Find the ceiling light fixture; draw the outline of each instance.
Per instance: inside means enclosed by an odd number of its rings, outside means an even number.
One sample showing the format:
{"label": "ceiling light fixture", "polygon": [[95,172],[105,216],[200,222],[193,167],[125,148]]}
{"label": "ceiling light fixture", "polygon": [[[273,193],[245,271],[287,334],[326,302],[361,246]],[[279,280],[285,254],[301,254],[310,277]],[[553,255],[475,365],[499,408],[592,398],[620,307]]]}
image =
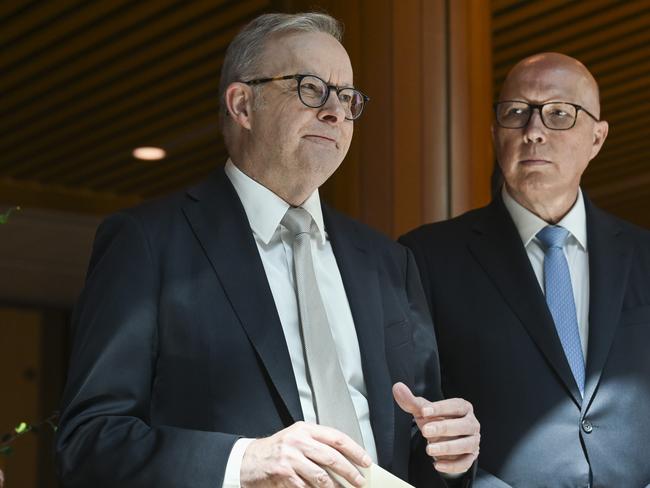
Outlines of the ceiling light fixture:
{"label": "ceiling light fixture", "polygon": [[140,147],[133,150],[132,155],[137,159],[150,161],[163,159],[167,155],[164,149],[156,147]]}

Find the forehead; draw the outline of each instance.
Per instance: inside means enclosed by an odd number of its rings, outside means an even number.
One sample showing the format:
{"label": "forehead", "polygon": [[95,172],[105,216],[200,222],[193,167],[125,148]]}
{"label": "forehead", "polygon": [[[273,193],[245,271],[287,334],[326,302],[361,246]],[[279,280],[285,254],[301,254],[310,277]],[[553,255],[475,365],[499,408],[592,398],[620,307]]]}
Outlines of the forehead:
{"label": "forehead", "polygon": [[534,67],[528,68],[524,67],[511,74],[505,81],[500,96],[500,100],[518,99],[533,102],[541,103],[549,101],[566,101],[589,107],[593,95],[591,87],[585,77],[571,69],[561,68],[542,68]]}
{"label": "forehead", "polygon": [[303,73],[316,74],[325,80],[340,85],[353,83],[353,74],[350,59],[343,46],[331,35],[321,32],[299,32],[276,36],[267,41],[262,62],[260,67],[264,75],[274,76]]}

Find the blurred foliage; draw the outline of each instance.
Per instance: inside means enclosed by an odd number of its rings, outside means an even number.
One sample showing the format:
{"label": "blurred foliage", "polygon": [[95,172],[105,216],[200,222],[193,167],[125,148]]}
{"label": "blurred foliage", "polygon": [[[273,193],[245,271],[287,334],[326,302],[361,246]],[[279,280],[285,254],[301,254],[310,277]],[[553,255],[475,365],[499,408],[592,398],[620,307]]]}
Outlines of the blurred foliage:
{"label": "blurred foliage", "polygon": [[11,445],[15,440],[29,432],[37,433],[45,428],[51,428],[54,432],[57,429],[56,422],[58,418],[58,412],[54,412],[49,417],[37,424],[29,424],[25,422],[20,422],[11,432],[3,434],[0,438],[0,455],[4,455],[7,456],[13,454],[13,448]]}
{"label": "blurred foliage", "polygon": [[0,214],[0,224],[3,224],[7,223],[12,212],[21,210],[21,206],[17,206],[15,207],[10,208],[5,212],[6,213]]}

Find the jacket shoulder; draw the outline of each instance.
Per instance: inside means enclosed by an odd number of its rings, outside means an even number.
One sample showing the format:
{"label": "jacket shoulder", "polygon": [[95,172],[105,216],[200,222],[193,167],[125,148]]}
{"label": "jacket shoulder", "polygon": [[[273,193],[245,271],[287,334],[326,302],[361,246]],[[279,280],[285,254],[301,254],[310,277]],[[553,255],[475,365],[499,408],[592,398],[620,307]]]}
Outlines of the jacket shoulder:
{"label": "jacket shoulder", "polygon": [[590,209],[591,217],[593,222],[598,222],[602,225],[605,224],[608,228],[613,229],[624,234],[638,247],[646,251],[650,254],[650,230],[646,229],[603,210],[591,204]]}
{"label": "jacket shoulder", "polygon": [[459,239],[465,239],[468,234],[476,224],[480,224],[488,219],[492,210],[489,206],[472,210],[451,219],[425,224],[410,231],[399,238],[399,242],[410,247],[415,247],[423,246],[430,247],[434,246],[438,247],[445,244],[452,245],[459,242]]}
{"label": "jacket shoulder", "polygon": [[205,179],[192,186],[185,187],[169,194],[151,199],[129,208],[123,209],[107,217],[104,222],[127,219],[134,222],[146,229],[153,231],[158,228],[165,228],[176,225],[179,219],[183,219],[183,208],[190,202],[203,199],[211,193],[224,191],[224,179],[223,172],[215,171]]}

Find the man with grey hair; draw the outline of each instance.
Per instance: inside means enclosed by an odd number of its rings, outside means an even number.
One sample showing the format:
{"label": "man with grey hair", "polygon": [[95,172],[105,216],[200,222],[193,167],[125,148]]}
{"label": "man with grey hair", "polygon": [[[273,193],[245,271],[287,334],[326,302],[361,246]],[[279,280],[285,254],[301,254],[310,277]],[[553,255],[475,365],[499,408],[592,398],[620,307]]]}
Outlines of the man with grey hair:
{"label": "man with grey hair", "polygon": [[340,165],[350,145],[354,120],[360,116],[368,98],[353,86],[352,68],[335,20],[323,14],[268,14],[255,19],[233,40],[225,59],[220,90],[223,132],[230,159],[206,181],[176,195],[110,217],[99,228],[85,288],[74,314],[74,342],[57,441],[58,467],[65,486],[178,487],[334,486],[339,482],[360,488],[366,481],[361,474],[373,461],[417,486],[469,486],[479,447],[479,425],[468,402],[457,398],[442,400],[439,387],[438,353],[417,270],[409,251],[385,237],[321,204],[317,189]]}

